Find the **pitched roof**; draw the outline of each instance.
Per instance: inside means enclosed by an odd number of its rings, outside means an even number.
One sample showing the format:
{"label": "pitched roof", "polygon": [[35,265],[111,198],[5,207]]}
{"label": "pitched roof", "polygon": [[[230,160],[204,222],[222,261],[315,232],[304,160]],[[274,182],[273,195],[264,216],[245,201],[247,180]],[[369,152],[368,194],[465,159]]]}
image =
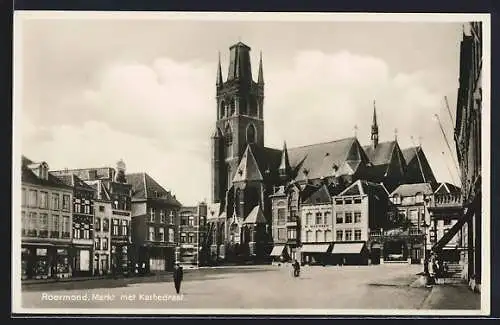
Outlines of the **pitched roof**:
{"label": "pitched roof", "polygon": [[292,148],[288,149],[288,152],[290,163],[296,174],[295,180],[316,179],[335,175],[337,169],[341,167],[348,157],[350,149],[352,148],[357,138],[346,138],[334,141]]}
{"label": "pitched roof", "polygon": [[277,149],[259,146],[255,144],[251,144],[247,146],[249,146],[256,161],[260,172],[264,179],[275,176],[277,173],[281,159],[282,151]]}
{"label": "pitched roof", "polygon": [[331,199],[332,199],[329,191],[326,185],[322,185],[319,189],[310,195],[304,202],[304,204],[326,204],[331,203]]}
{"label": "pitched roof", "polygon": [[407,181],[413,183],[428,182],[432,184],[430,185],[435,185],[436,181],[435,177],[424,152],[421,146],[420,146],[403,149],[402,152],[404,157],[407,165]]}
{"label": "pitched roof", "polygon": [[352,184],[339,194],[337,195],[339,196],[362,195],[373,195],[379,198],[387,198],[388,194],[383,184],[379,184],[364,180],[358,180]]}
{"label": "pitched roof", "polygon": [[434,193],[442,192],[452,194],[461,192],[461,188],[456,186],[453,184],[446,182],[442,182],[441,184],[440,182],[435,192]]}
{"label": "pitched roof", "polygon": [[262,210],[259,205],[256,205],[249,214],[244,220],[244,224],[263,224],[267,223]]}
{"label": "pitched roof", "polygon": [[261,173],[258,165],[252,151],[251,147],[248,145],[240,161],[239,165],[237,169],[234,177],[232,181],[234,182],[249,181],[263,181],[263,177]]}
{"label": "pitched roof", "polygon": [[[55,176],[71,174],[75,175],[82,180],[85,181],[97,179],[112,179],[115,170],[111,167],[101,167],[97,168],[93,168],[73,169],[57,170],[51,171]],[[93,173],[95,173],[95,178],[93,174]]]}
{"label": "pitched roof", "polygon": [[[61,174],[56,177],[59,179],[64,183],[67,185],[72,187],[76,189],[90,191],[96,191],[96,188],[87,184],[77,176],[73,174]],[[52,174],[52,172],[49,173]]]}
{"label": "pitched roof", "polygon": [[396,143],[396,141],[390,141],[378,143],[374,149],[371,145],[365,146],[363,148],[369,159],[372,164],[376,166],[379,165],[386,165],[390,163],[392,156]]}
{"label": "pitched roof", "polygon": [[72,189],[72,187],[67,185],[61,180],[57,177],[48,172],[48,176],[47,180],[41,178],[36,175],[28,166],[34,164],[34,162],[23,155],[21,161],[22,162],[21,171],[22,174],[21,177],[22,182],[25,183],[36,185],[52,187],[64,189]]}
{"label": "pitched roof", "polygon": [[127,181],[132,187],[132,198],[137,200],[138,199],[158,199],[166,201],[170,204],[178,206],[182,206],[177,200],[171,193],[165,189],[150,176],[146,173],[142,172],[143,173],[132,173],[126,175]]}
{"label": "pitched roof", "polygon": [[415,184],[403,184],[397,187],[391,194],[391,196],[396,195],[402,196],[403,197],[414,196],[418,193],[423,193],[421,194],[428,195],[433,194],[432,186],[428,183],[417,183]]}

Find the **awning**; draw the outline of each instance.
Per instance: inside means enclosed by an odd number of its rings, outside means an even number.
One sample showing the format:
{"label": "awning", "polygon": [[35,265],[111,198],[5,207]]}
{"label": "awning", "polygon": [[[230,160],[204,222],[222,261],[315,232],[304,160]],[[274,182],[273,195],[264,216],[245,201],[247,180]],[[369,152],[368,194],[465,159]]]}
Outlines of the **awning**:
{"label": "awning", "polygon": [[274,246],[270,255],[271,256],[281,256],[285,247],[285,245],[277,245],[275,246]]}
{"label": "awning", "polygon": [[333,249],[332,254],[360,254],[365,244],[363,243],[335,243]]}
{"label": "awning", "polygon": [[332,244],[304,244],[301,249],[301,253],[326,253],[329,249],[331,245]]}

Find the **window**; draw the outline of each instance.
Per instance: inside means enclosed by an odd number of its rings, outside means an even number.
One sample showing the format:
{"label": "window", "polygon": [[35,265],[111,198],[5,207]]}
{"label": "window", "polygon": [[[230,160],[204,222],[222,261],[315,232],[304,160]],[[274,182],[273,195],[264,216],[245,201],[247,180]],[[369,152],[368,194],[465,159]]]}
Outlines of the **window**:
{"label": "window", "polygon": [[37,191],[35,190],[30,190],[29,193],[29,200],[28,205],[31,207],[36,207],[37,205]]}
{"label": "window", "polygon": [[187,241],[187,237],[186,233],[181,233],[180,238],[180,242],[182,243],[186,243]]}
{"label": "window", "polygon": [[48,209],[48,193],[46,192],[40,192],[40,201],[39,208],[46,209]]}
{"label": "window", "polygon": [[424,197],[422,193],[417,193],[415,198],[415,202],[418,203],[423,203],[424,201]]}
{"label": "window", "polygon": [[347,241],[351,241],[352,239],[352,230],[345,230],[345,240]]}
{"label": "window", "polygon": [[409,215],[410,214],[409,218],[412,223],[412,224],[417,225],[418,225],[419,218],[418,217],[418,210],[410,210],[410,211]]}
{"label": "window", "polygon": [[164,210],[160,210],[160,221],[161,223],[165,223],[165,212]]}
{"label": "window", "polygon": [[59,210],[60,208],[59,194],[55,193],[52,193],[52,209],[55,210]]}
{"label": "window", "polygon": [[152,227],[149,227],[149,232],[148,239],[149,241],[153,241],[155,240],[154,236],[155,238],[155,231],[154,227],[150,226]]}
{"label": "window", "polygon": [[73,209],[75,213],[81,213],[81,208],[80,199],[75,198],[74,201],[74,207]]}
{"label": "window", "polygon": [[70,210],[70,195],[63,195],[63,210],[68,211]]}
{"label": "window", "polygon": [[345,204],[352,204],[352,199],[348,198],[349,199],[345,199]]}
{"label": "window", "polygon": [[361,231],[360,229],[356,229],[354,232],[354,240],[361,240]]}
{"label": "window", "polygon": [[85,224],[84,226],[83,235],[83,239],[91,239],[90,236],[90,226],[89,224]]}
{"label": "window", "polygon": [[47,238],[48,236],[48,214],[46,213],[41,213],[40,216],[39,223],[40,221],[39,228],[39,237],[43,238]]}
{"label": "window", "polygon": [[122,231],[121,235],[126,236],[128,236],[128,220],[122,220],[121,223],[122,227]]}
{"label": "window", "polygon": [[336,233],[336,241],[343,241],[343,231],[341,230],[337,230]]}
{"label": "window", "polygon": [[288,239],[292,240],[296,240],[297,234],[296,229],[292,228],[291,228],[287,230],[289,231],[288,232],[287,235]]}
{"label": "window", "polygon": [[196,237],[194,233],[189,233],[188,237],[189,239],[189,243],[196,243],[196,238],[194,237]]}
{"label": "window", "polygon": [[282,225],[285,224],[286,220],[286,209],[281,208],[277,210],[278,212],[278,225]]}
{"label": "window", "polygon": [[359,198],[354,198],[354,204],[361,204],[361,198],[357,197]]}
{"label": "window", "polygon": [[173,243],[175,238],[174,237],[174,229],[170,228],[169,227],[168,240],[171,243]]}
{"label": "window", "polygon": [[95,231],[100,231],[101,227],[101,219],[96,217],[95,220]]}
{"label": "window", "polygon": [[155,222],[155,212],[156,212],[154,208],[151,208],[150,211],[150,222]]}
{"label": "window", "polygon": [[343,204],[343,200],[341,199],[336,199],[335,202],[336,205],[342,205]]}
{"label": "window", "polygon": [[87,204],[84,206],[84,213],[87,214],[91,214],[91,207],[89,203],[85,203]]}
{"label": "window", "polygon": [[324,222],[325,224],[329,224],[331,225],[333,224],[333,220],[331,220],[331,213],[328,211],[327,210],[324,214]]}
{"label": "window", "polygon": [[278,231],[278,240],[286,240],[286,230],[283,228],[279,228]]}
{"label": "window", "polygon": [[323,217],[321,212],[317,212],[316,215],[316,224],[319,225],[323,224]]}
{"label": "window", "polygon": [[50,237],[53,238],[59,238],[59,216],[57,215],[51,215],[50,222]]}
{"label": "window", "polygon": [[103,226],[102,228],[104,232],[108,232],[109,230],[109,219],[105,218],[103,218]]}
{"label": "window", "polygon": [[22,236],[23,236],[27,235],[28,231],[28,219],[25,211],[22,211]]}
{"label": "window", "polygon": [[186,226],[187,224],[187,218],[186,216],[182,216],[181,214],[180,221],[180,225],[182,226]]}
{"label": "window", "polygon": [[94,245],[95,250],[100,250],[101,246],[100,238],[98,237],[94,239],[94,241],[95,247]]}
{"label": "window", "polygon": [[113,226],[112,231],[112,235],[117,236],[119,235],[119,220],[117,219],[112,219]]}
{"label": "window", "polygon": [[346,212],[345,215],[345,223],[352,223],[353,219],[352,218],[352,212]]}
{"label": "window", "polygon": [[99,212],[105,212],[105,206],[100,205],[99,208]]}
{"label": "window", "polygon": [[306,225],[312,225],[312,213],[308,212],[306,215]]}
{"label": "window", "polygon": [[22,206],[25,206],[27,203],[27,192],[25,188],[22,188]]}
{"label": "window", "polygon": [[172,209],[169,213],[169,218],[168,223],[170,224],[174,224],[174,216],[175,218],[174,212]]}
{"label": "window", "polygon": [[28,224],[28,236],[32,237],[36,237],[37,223],[37,213],[33,212],[31,212],[29,213]]}
{"label": "window", "polygon": [[324,240],[325,242],[329,242],[332,241],[332,231],[328,230],[327,229],[324,233]]}
{"label": "window", "polygon": [[306,242],[311,242],[312,240],[312,230],[311,232],[310,230],[306,232]]}
{"label": "window", "polygon": [[194,218],[193,216],[189,216],[188,219],[188,226],[192,226],[190,227],[194,226]]}
{"label": "window", "polygon": [[163,242],[165,241],[165,230],[164,230],[165,228],[164,227],[160,227],[159,229],[159,233],[160,241]]}
{"label": "window", "polygon": [[73,239],[80,239],[81,232],[80,231],[80,224],[74,224],[73,227]]}
{"label": "window", "polygon": [[400,196],[396,194],[396,195],[393,196],[393,203],[396,204],[401,204],[401,198]]}
{"label": "window", "polygon": [[354,215],[354,222],[356,223],[360,223],[361,221],[361,212],[355,212]]}
{"label": "window", "polygon": [[337,212],[336,215],[336,223],[338,224],[342,224],[344,222],[343,213],[341,212]]}
{"label": "window", "polygon": [[70,217],[68,216],[63,216],[62,231],[62,238],[70,238],[70,228],[71,226],[70,221]]}
{"label": "window", "polygon": [[321,231],[319,230],[318,229],[315,233],[315,241],[318,242],[322,240]]}
{"label": "window", "polygon": [[108,238],[103,238],[102,241],[102,249],[104,250],[108,250]]}

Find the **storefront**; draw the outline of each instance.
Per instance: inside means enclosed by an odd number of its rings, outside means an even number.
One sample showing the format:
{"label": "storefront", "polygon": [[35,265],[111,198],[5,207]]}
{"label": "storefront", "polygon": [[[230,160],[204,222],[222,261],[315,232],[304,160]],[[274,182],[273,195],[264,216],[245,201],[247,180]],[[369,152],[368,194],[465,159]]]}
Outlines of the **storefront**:
{"label": "storefront", "polygon": [[31,279],[65,278],[68,278],[72,276],[71,258],[69,254],[68,246],[61,246],[57,247],[49,245],[27,245],[21,248],[21,276],[22,280]]}
{"label": "storefront", "polygon": [[109,267],[109,254],[98,254],[97,252],[94,256],[93,267],[93,271],[94,275],[99,276],[105,275],[109,273],[110,272]]}
{"label": "storefront", "polygon": [[69,255],[68,248],[56,248],[55,251],[54,261],[53,268],[55,272],[54,273],[54,277],[59,278],[68,278],[72,276],[71,264]]}
{"label": "storefront", "polygon": [[359,243],[342,243],[334,243],[332,253],[331,252],[333,264],[344,265],[368,265],[369,257],[369,253],[364,242]]}
{"label": "storefront", "polygon": [[124,274],[128,274],[130,268],[129,257],[128,255],[129,253],[128,245],[124,243],[118,243],[112,244],[111,251],[111,272],[119,273]]}
{"label": "storefront", "polygon": [[308,243],[302,245],[301,252],[302,258],[301,260],[303,264],[312,265],[324,265],[331,264],[331,253],[330,255],[332,245],[328,243],[318,244],[312,244]]}
{"label": "storefront", "polygon": [[275,245],[272,250],[270,254],[270,257],[272,257],[273,261],[278,262],[282,262],[289,261],[290,258],[288,252],[287,254],[286,246],[284,245]]}
{"label": "storefront", "polygon": [[91,248],[87,246],[75,246],[73,249],[73,254],[74,258],[73,263],[73,276],[92,276],[92,271],[93,261],[91,258],[92,254]]}
{"label": "storefront", "polygon": [[30,269],[30,262],[31,258],[30,253],[30,249],[26,247],[22,247],[21,252],[21,272],[22,272],[21,276],[22,280],[28,279],[29,278],[31,274]]}

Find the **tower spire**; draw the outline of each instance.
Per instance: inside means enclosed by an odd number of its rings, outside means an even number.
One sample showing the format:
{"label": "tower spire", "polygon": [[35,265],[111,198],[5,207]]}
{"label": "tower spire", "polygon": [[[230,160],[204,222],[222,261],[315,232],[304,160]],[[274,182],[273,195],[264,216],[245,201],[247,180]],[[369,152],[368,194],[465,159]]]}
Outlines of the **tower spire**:
{"label": "tower spire", "polygon": [[289,176],[290,168],[289,158],[287,148],[286,141],[284,141],[282,153],[281,160],[279,168],[280,177],[284,180]]}
{"label": "tower spire", "polygon": [[372,147],[375,148],[377,147],[378,143],[378,128],[376,111],[376,107],[375,100],[373,102],[373,120],[372,124],[371,133]]}
{"label": "tower spire", "polygon": [[259,84],[263,85],[264,83],[263,71],[262,58],[262,50],[260,53],[259,67],[258,76],[258,84]]}
{"label": "tower spire", "polygon": [[220,56],[220,52],[219,50],[218,57],[218,63],[217,74],[216,85],[218,86],[222,85],[223,81],[222,79],[221,62]]}

